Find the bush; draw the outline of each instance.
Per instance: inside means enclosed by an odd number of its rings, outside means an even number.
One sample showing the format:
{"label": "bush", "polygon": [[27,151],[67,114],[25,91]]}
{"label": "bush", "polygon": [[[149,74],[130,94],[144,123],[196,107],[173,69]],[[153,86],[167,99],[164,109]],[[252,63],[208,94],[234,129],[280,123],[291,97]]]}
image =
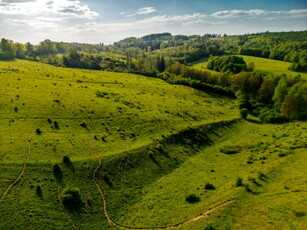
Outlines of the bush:
{"label": "bush", "polygon": [[245,120],[247,118],[248,114],[248,110],[244,108],[242,109],[240,109],[240,114],[241,118]]}
{"label": "bush", "polygon": [[36,188],[36,193],[38,197],[42,198],[43,195],[42,192],[41,186],[38,185]]}
{"label": "bush", "polygon": [[189,194],[191,195],[187,196],[185,200],[190,203],[196,203],[200,201],[200,198],[198,197],[194,194]]}
{"label": "bush", "polygon": [[69,157],[68,156],[64,156],[63,159],[63,161],[64,165],[65,165],[69,168],[74,172],[74,167]]}
{"label": "bush", "polygon": [[86,129],[87,129],[87,127],[86,122],[85,124],[84,122],[80,124],[80,126]]}
{"label": "bush", "polygon": [[62,202],[64,206],[72,208],[72,207],[76,207],[82,205],[82,201],[79,189],[74,187],[67,187],[69,188],[65,188],[62,192],[62,197],[61,195]]}
{"label": "bush", "polygon": [[297,211],[293,210],[293,214],[294,213],[296,217],[302,217],[306,216],[306,212],[302,211]]}
{"label": "bush", "polygon": [[211,224],[207,226],[204,230],[216,230],[216,228]]}
{"label": "bush", "polygon": [[59,165],[57,164],[56,163],[53,167],[53,169],[54,177],[59,181],[61,181],[63,177],[63,174],[61,169]]}
{"label": "bush", "polygon": [[216,189],[214,185],[210,183],[206,183],[205,188],[207,190],[215,190]]}
{"label": "bush", "polygon": [[244,186],[243,185],[243,179],[242,178],[238,178],[236,183],[236,187]]}
{"label": "bush", "polygon": [[58,130],[60,129],[59,125],[57,121],[54,121],[54,128]]}
{"label": "bush", "polygon": [[36,134],[39,135],[43,134],[42,133],[42,132],[38,127],[36,130]]}
{"label": "bush", "polygon": [[284,115],[280,113],[273,109],[269,109],[263,108],[265,109],[261,109],[258,118],[264,123],[268,123],[279,124],[284,123],[288,121],[288,118]]}
{"label": "bush", "polygon": [[235,154],[240,152],[240,148],[236,146],[225,146],[221,148],[220,147],[220,152],[227,154]]}

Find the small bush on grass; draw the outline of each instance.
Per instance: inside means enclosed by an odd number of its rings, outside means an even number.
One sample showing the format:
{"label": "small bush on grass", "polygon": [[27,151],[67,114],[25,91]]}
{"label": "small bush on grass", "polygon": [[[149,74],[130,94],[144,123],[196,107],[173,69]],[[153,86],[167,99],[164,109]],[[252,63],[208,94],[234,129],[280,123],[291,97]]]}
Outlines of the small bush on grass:
{"label": "small bush on grass", "polygon": [[54,121],[54,128],[58,130],[60,129],[59,125],[57,121]]}
{"label": "small bush on grass", "polygon": [[60,183],[61,179],[62,181],[63,175],[62,171],[59,165],[57,164],[56,163],[53,167],[54,178],[55,177]]}
{"label": "small bush on grass", "polygon": [[248,114],[248,110],[244,108],[240,110],[240,114],[241,118],[245,120],[247,118]]}
{"label": "small bush on grass", "polygon": [[63,205],[68,208],[76,208],[81,206],[83,202],[82,201],[79,189],[74,187],[70,187],[66,188],[62,191],[61,198]]}
{"label": "small bush on grass", "polygon": [[243,179],[242,178],[238,178],[236,183],[236,187],[244,186],[243,185]]}
{"label": "small bush on grass", "polygon": [[36,188],[36,193],[38,197],[42,198],[43,196],[41,186],[38,185]]}
{"label": "small bush on grass", "polygon": [[216,230],[216,228],[211,224],[206,227],[205,228],[204,230]]}
{"label": "small bush on grass", "polygon": [[84,122],[80,124],[80,126],[86,129],[87,129],[87,127],[86,122],[85,124]]}
{"label": "small bush on grass", "polygon": [[220,152],[227,154],[235,154],[240,152],[240,148],[237,146],[225,146],[221,148],[220,147]]}
{"label": "small bush on grass", "polygon": [[187,196],[185,200],[190,203],[196,203],[200,201],[200,198],[198,197],[194,194],[189,194],[191,195]]}
{"label": "small bush on grass", "polygon": [[43,134],[42,133],[42,132],[38,127],[36,130],[36,134],[39,135]]}
{"label": "small bush on grass", "polygon": [[206,183],[205,188],[207,190],[215,190],[216,189],[214,185],[210,183]]}
{"label": "small bush on grass", "polygon": [[260,110],[259,116],[258,116],[263,123],[268,123],[279,124],[284,123],[288,121],[288,118],[284,115],[273,109],[270,109],[264,108]]}
{"label": "small bush on grass", "polygon": [[73,164],[68,156],[64,156],[63,159],[63,161],[64,165],[65,165],[69,168],[74,172],[75,171],[74,168]]}
{"label": "small bush on grass", "polygon": [[294,213],[296,217],[302,217],[306,216],[306,212],[302,211],[297,211],[293,210],[293,214]]}

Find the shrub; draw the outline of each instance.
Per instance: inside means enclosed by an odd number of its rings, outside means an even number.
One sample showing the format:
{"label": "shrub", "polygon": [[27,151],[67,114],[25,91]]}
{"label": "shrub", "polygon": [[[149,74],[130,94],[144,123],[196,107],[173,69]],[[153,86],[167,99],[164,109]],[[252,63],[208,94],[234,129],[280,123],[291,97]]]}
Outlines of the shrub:
{"label": "shrub", "polygon": [[58,130],[60,129],[59,125],[57,121],[54,121],[54,128]]}
{"label": "shrub", "polygon": [[239,110],[241,111],[240,112],[241,118],[245,120],[247,118],[248,114],[248,110],[244,108]]}
{"label": "shrub", "polygon": [[80,124],[80,126],[86,129],[87,129],[87,127],[86,122],[85,124],[84,122]]}
{"label": "shrub", "polygon": [[41,198],[43,195],[42,196],[42,191],[41,186],[38,185],[36,188],[36,192],[37,196]]}
{"label": "shrub", "polygon": [[236,184],[237,187],[243,186],[243,179],[242,178],[238,178]]}
{"label": "shrub", "polygon": [[279,152],[278,157],[284,157],[288,155],[284,152],[280,153]]}
{"label": "shrub", "polygon": [[191,195],[187,196],[185,200],[190,203],[196,203],[200,201],[200,198],[198,197],[194,194],[189,194]]}
{"label": "shrub", "polygon": [[61,195],[62,202],[64,206],[72,208],[72,207],[76,207],[82,205],[82,201],[79,189],[74,187],[67,187],[69,188],[65,188],[62,192],[62,197]]}
{"label": "shrub", "polygon": [[42,133],[42,132],[38,127],[36,130],[36,134],[39,135],[43,134]]}
{"label": "shrub", "polygon": [[235,154],[240,152],[240,148],[237,146],[225,146],[221,148],[220,147],[220,152],[227,154]]}
{"label": "shrub", "polygon": [[63,177],[63,174],[61,169],[59,165],[57,164],[56,163],[53,167],[53,169],[54,177],[59,181],[61,181]]}
{"label": "shrub", "polygon": [[63,161],[64,165],[65,165],[69,168],[74,172],[74,168],[73,164],[68,156],[64,156],[63,159]]}
{"label": "shrub", "polygon": [[302,217],[306,216],[306,212],[302,211],[295,211],[294,209],[293,213],[294,213],[296,217]]}
{"label": "shrub", "polygon": [[288,121],[288,118],[284,115],[278,112],[274,109],[269,109],[263,108],[265,109],[261,109],[259,115],[260,120],[264,123],[270,123],[277,124],[284,123]]}
{"label": "shrub", "polygon": [[211,224],[207,226],[204,230],[216,230],[216,228]]}
{"label": "shrub", "polygon": [[52,124],[52,122],[51,118],[48,118],[47,121],[49,124]]}
{"label": "shrub", "polygon": [[206,183],[205,188],[207,190],[215,190],[216,189],[214,185],[210,183]]}

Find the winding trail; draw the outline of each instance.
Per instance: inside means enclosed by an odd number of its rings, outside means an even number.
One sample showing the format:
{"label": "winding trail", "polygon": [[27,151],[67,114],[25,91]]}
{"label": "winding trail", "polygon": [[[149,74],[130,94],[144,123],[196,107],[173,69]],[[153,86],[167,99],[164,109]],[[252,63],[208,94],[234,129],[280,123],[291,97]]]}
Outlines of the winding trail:
{"label": "winding trail", "polygon": [[[163,230],[164,229],[172,229],[194,222],[196,222],[211,215],[213,212],[230,204],[235,201],[233,200],[235,199],[225,201],[225,202],[217,204],[217,205],[207,210],[203,213],[199,215],[182,222],[175,224],[166,226],[158,227],[135,227],[127,226],[120,224],[116,222],[111,218],[107,209],[107,203],[104,192],[103,191],[97,178],[97,174],[102,165],[102,161],[98,154],[98,152],[92,141],[92,140],[91,136],[89,139],[89,143],[92,149],[97,157],[98,161],[98,163],[94,171],[92,179],[95,184],[100,195],[101,196],[104,215],[107,220],[109,225],[112,226],[118,227],[118,228],[126,230],[151,229]],[[89,130],[90,135],[91,133],[94,128],[96,124],[96,120],[93,125]]]}
{"label": "winding trail", "polygon": [[0,202],[3,201],[6,196],[11,189],[18,183],[25,173],[26,168],[30,158],[31,154],[31,144],[30,144],[32,136],[34,132],[33,130],[29,135],[27,139],[25,140],[28,146],[28,149],[26,159],[23,165],[23,166],[22,170],[17,178],[9,185],[5,191],[1,196],[0,198]]}

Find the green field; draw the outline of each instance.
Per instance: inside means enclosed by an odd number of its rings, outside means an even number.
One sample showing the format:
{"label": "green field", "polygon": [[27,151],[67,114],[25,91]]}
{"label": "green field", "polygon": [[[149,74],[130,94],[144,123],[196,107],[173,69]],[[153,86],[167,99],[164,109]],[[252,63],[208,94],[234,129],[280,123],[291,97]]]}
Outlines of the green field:
{"label": "green field", "polygon": [[[176,229],[204,229],[209,226],[219,229],[307,229],[306,169],[307,155],[307,123],[297,122],[281,125],[261,125],[256,120],[240,121],[235,100],[198,91],[188,87],[171,85],[159,79],[130,74],[61,68],[34,62],[17,60],[10,62],[0,62],[0,198],[0,229],[126,229],[160,227],[164,229],[172,226]],[[77,209],[68,210],[61,205],[61,191],[67,187],[79,187],[83,205]],[[53,164],[59,164],[63,173],[63,179],[57,182],[53,173]],[[194,194],[201,200],[192,204],[185,200],[189,194]],[[72,165],[63,164],[63,156],[69,156]],[[205,183],[213,183],[215,190],[204,189]],[[243,178],[243,186],[236,187],[237,178]],[[230,149],[236,154],[224,154]],[[39,185],[42,192],[36,191]],[[207,214],[204,218],[198,215]]]}
{"label": "green field", "polygon": [[[246,63],[249,63],[254,62],[255,66],[255,71],[267,72],[277,74],[285,74],[289,75],[296,76],[299,74],[304,78],[307,79],[307,73],[297,72],[289,70],[288,67],[292,64],[288,62],[287,62],[270,59],[255,57],[243,55],[239,55],[237,56],[243,57]],[[218,72],[207,69],[207,63],[208,59],[206,58],[207,59],[202,59],[192,64],[193,67],[199,69],[207,70],[213,73],[219,74],[218,73]]]}

